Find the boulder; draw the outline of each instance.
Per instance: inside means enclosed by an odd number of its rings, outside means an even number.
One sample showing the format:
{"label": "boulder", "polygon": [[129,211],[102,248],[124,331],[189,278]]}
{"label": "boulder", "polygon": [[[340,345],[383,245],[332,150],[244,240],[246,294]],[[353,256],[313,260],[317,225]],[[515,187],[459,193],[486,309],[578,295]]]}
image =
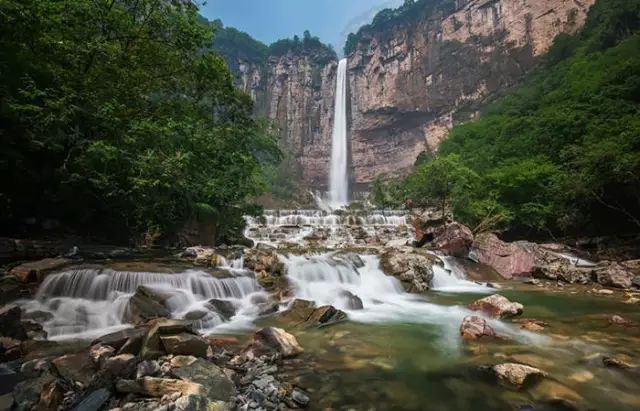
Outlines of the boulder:
{"label": "boulder", "polygon": [[210,400],[217,401],[231,402],[236,394],[235,384],[229,379],[221,368],[210,362],[200,358],[193,361],[184,362],[180,367],[172,369],[172,373],[177,377],[186,382],[197,383],[202,387],[200,394],[204,396]]}
{"label": "boulder", "polygon": [[471,247],[470,256],[474,261],[485,264],[490,266],[502,276],[507,279],[520,276],[529,276],[534,272],[536,261],[535,251],[537,246],[531,243],[525,242],[506,243],[499,239],[495,234],[489,233],[482,233],[475,237]]}
{"label": "boulder", "polygon": [[97,344],[90,347],[89,351],[89,355],[91,359],[96,366],[96,367],[101,368],[104,363],[108,358],[114,356],[116,351],[113,347],[106,345],[101,344]]}
{"label": "boulder", "polygon": [[127,308],[127,318],[129,321],[137,324],[143,322],[156,318],[165,317],[170,317],[170,310],[164,305],[164,303],[168,297],[167,295],[154,289],[144,286],[139,286],[136,291],[136,292],[130,299]]}
{"label": "boulder", "polygon": [[130,328],[120,331],[119,331],[102,336],[92,342],[91,345],[101,344],[110,346],[117,350],[117,354],[137,354],[140,350],[147,330],[143,328]]}
{"label": "boulder", "polygon": [[212,248],[208,247],[198,246],[194,246],[185,249],[182,253],[182,257],[187,257],[194,258],[194,262],[199,265],[210,266],[214,267],[218,266],[221,260],[220,256],[216,254],[216,250]]}
{"label": "boulder", "polygon": [[536,368],[526,365],[514,363],[506,363],[493,366],[492,369],[499,381],[508,385],[520,388],[533,383],[537,382],[546,375],[546,373]]}
{"label": "boulder", "polygon": [[24,329],[21,322],[22,310],[17,304],[10,304],[0,308],[0,335],[18,340],[23,340],[27,339],[27,334]]}
{"label": "boulder", "polygon": [[0,337],[0,363],[11,361],[18,359],[22,356],[21,341],[8,337]]}
{"label": "boulder", "polygon": [[50,371],[45,371],[37,377],[18,383],[13,390],[14,403],[16,404],[16,408],[20,410],[30,410],[39,400],[41,393],[47,385],[55,381],[55,377]]}
{"label": "boulder", "polygon": [[204,396],[194,395],[190,395],[186,396],[182,396],[175,401],[174,406],[175,411],[230,411],[232,408],[230,403],[222,401],[212,401]]}
{"label": "boulder", "polygon": [[595,278],[598,283],[605,286],[624,289],[631,288],[632,285],[635,278],[634,274],[622,265],[617,263],[610,263],[605,266],[596,269],[594,273]]}
{"label": "boulder", "polygon": [[113,376],[121,378],[129,378],[135,373],[136,369],[136,357],[132,354],[121,354],[108,358],[104,363],[103,368]]}
{"label": "boulder", "polygon": [[430,282],[433,278],[433,272],[432,265],[441,263],[438,258],[417,250],[404,250],[390,249],[381,255],[381,267],[385,274],[395,277],[400,280],[406,291],[416,293],[420,293],[428,290]]}
{"label": "boulder", "polygon": [[315,304],[311,301],[296,299],[287,310],[281,313],[278,317],[280,321],[291,327],[304,328],[310,328],[326,326],[339,322],[344,321],[347,317],[346,313],[331,306],[315,307]]}
{"label": "boulder", "polygon": [[5,276],[0,279],[0,305],[9,303],[16,300],[22,297],[22,293],[24,285],[20,283],[16,277],[12,276]]}
{"label": "boulder", "polygon": [[363,305],[362,299],[356,295],[346,290],[340,291],[340,297],[346,301],[346,309],[355,310],[359,310],[364,308]]}
{"label": "boulder", "polygon": [[248,269],[258,273],[263,272],[263,271],[271,275],[277,276],[281,276],[285,274],[285,266],[279,259],[277,252],[274,248],[266,247],[256,247],[256,248],[249,250],[245,253],[244,266]]}
{"label": "boulder", "polygon": [[101,388],[91,392],[83,398],[81,402],[73,408],[73,411],[93,411],[102,409],[102,406],[108,401],[111,396],[110,391],[104,388]]}
{"label": "boulder", "polygon": [[278,354],[284,357],[291,357],[301,353],[304,351],[294,336],[279,328],[269,327],[262,329],[255,333],[253,340],[245,352],[252,354],[249,356],[258,357],[264,355],[269,355]]}
{"label": "boulder", "polygon": [[179,379],[175,379],[148,377],[144,377],[136,380],[129,380],[121,379],[116,382],[116,390],[121,393],[128,393],[154,397],[162,397],[169,394],[179,393],[181,395],[199,395],[203,394],[203,387],[199,384]]}
{"label": "boulder", "polygon": [[40,394],[40,397],[37,406],[37,411],[57,411],[63,403],[65,394],[67,390],[60,380],[54,380],[44,386]]}
{"label": "boulder", "polygon": [[208,301],[208,306],[210,306],[211,311],[218,313],[223,319],[228,320],[236,314],[236,308],[232,302],[230,301],[218,299],[212,299]]}
{"label": "boulder", "polygon": [[499,319],[521,315],[523,311],[523,306],[519,303],[510,301],[505,297],[498,294],[493,295],[480,299],[466,306],[471,310],[476,311],[481,311],[485,314],[493,318],[499,318]]}
{"label": "boulder", "polygon": [[87,350],[74,354],[69,354],[53,359],[52,363],[59,375],[70,382],[79,382],[86,386],[91,380],[96,372],[96,368]]}
{"label": "boulder", "polygon": [[142,346],[140,352],[140,358],[144,360],[153,359],[157,358],[166,354],[160,338],[162,336],[174,335],[182,333],[193,333],[189,322],[180,320],[157,319],[150,322],[150,328],[148,329],[142,342]]}
{"label": "boulder", "polygon": [[467,256],[474,239],[472,231],[467,227],[459,223],[455,222],[437,229],[434,233],[434,239],[431,244],[432,246],[446,255],[459,257],[463,258]]}
{"label": "boulder", "polygon": [[207,351],[209,346],[206,340],[196,335],[188,333],[181,333],[176,335],[160,336],[160,339],[166,353],[176,355],[192,355],[198,357],[206,357]]}
{"label": "boulder", "polygon": [[62,268],[72,263],[72,260],[64,258],[46,258],[41,260],[22,264],[11,269],[10,274],[16,277],[20,281],[24,283],[31,282],[41,282],[47,274],[51,272]]}
{"label": "boulder", "polygon": [[476,316],[468,316],[463,319],[460,328],[460,334],[463,339],[469,341],[473,340],[477,340],[485,337],[494,338],[497,336],[495,330],[487,324],[486,320],[480,317]]}

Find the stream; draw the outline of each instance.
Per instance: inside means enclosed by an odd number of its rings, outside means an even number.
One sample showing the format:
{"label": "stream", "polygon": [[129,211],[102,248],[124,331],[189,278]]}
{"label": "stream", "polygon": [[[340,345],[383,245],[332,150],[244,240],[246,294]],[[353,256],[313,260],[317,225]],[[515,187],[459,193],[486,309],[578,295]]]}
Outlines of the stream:
{"label": "stream", "polygon": [[[318,210],[267,211],[261,218],[249,218],[246,234],[262,247],[277,247],[279,261],[284,265],[291,293],[280,300],[261,287],[254,272],[245,268],[243,255],[221,260],[215,271],[175,266],[167,272],[137,271],[135,263],[124,269],[110,265],[77,267],[47,276],[33,299],[20,302],[29,317],[41,322],[50,339],[60,341],[92,338],[132,326],[128,302],[141,285],[163,295],[171,317],[193,319],[195,327],[204,335],[234,335],[244,340],[259,327],[277,324],[277,315],[263,313],[264,305],[270,302],[283,312],[294,298],[314,301],[316,305],[331,305],[347,313],[349,321],[328,327],[294,332],[305,350],[296,365],[286,364],[283,371],[288,380],[307,389],[313,398],[309,409],[382,410],[561,410],[565,409],[640,410],[639,377],[630,370],[603,367],[602,356],[615,355],[631,360],[640,356],[640,327],[611,325],[607,319],[616,313],[638,325],[640,314],[635,307],[622,304],[613,297],[588,295],[582,287],[539,287],[487,278],[481,281],[466,274],[467,261],[435,255],[442,264],[434,264],[430,290],[422,294],[407,293],[398,279],[387,275],[381,270],[380,253],[410,240],[413,233],[401,210],[358,211],[337,215]],[[526,331],[513,321],[488,319],[489,324],[505,339],[491,342],[462,342],[459,330],[462,319],[472,313],[464,306],[475,300],[497,292],[524,305],[523,318],[534,318],[547,324],[543,332]],[[550,376],[533,388],[517,390],[503,386],[487,376],[482,367],[506,362],[524,363],[544,370]],[[234,314],[226,319],[210,307],[211,299],[226,301],[234,307]]]}

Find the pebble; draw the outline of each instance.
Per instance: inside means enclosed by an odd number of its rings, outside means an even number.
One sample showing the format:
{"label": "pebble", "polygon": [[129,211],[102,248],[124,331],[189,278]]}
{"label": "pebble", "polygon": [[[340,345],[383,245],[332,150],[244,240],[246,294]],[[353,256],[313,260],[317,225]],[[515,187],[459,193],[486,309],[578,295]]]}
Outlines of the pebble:
{"label": "pebble", "polygon": [[614,294],[614,291],[607,289],[601,289],[597,291],[598,294],[603,295],[610,295]]}

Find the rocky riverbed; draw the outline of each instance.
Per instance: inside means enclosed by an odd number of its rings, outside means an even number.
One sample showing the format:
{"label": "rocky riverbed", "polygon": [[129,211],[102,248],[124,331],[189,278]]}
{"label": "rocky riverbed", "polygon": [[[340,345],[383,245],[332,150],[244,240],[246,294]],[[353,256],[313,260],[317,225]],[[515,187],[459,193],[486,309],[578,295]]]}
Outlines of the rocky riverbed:
{"label": "rocky riverbed", "polygon": [[[396,211],[390,215],[329,218],[313,214],[294,217],[274,215],[254,229],[268,239],[284,225],[301,225],[281,239],[259,243],[254,247],[195,247],[152,256],[137,250],[102,250],[100,254],[83,254],[81,247],[43,260],[7,264],[0,285],[3,306],[0,310],[0,409],[39,410],[282,410],[287,409],[584,410],[592,409],[631,410],[639,409],[640,321],[637,259],[606,260],[562,244],[508,243],[489,233],[476,236],[467,228],[427,211],[401,217]],[[318,239],[317,232],[327,232],[327,240]]]}

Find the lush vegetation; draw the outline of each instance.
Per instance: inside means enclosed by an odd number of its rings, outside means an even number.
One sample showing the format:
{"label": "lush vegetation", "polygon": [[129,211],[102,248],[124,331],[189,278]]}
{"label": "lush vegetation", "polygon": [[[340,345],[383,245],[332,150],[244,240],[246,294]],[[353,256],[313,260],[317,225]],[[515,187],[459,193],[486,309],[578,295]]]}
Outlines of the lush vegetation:
{"label": "lush vegetation", "polygon": [[374,197],[378,202],[389,192],[401,193],[391,196],[398,202],[410,197],[414,202],[448,203],[458,219],[479,230],[501,228],[519,232],[586,234],[640,230],[640,34],[640,0],[601,0],[591,9],[587,24],[578,36],[560,36],[545,61],[516,92],[490,105],[478,121],[454,128],[449,139],[443,143],[437,157],[425,156],[412,174],[401,185],[378,182]]}
{"label": "lush vegetation", "polygon": [[0,136],[3,145],[0,154],[0,224],[5,232],[23,230],[25,222],[34,225],[56,220],[78,232],[123,238],[154,238],[177,231],[186,220],[206,214],[217,222],[219,239],[225,237],[227,229],[237,229],[239,216],[250,208],[250,199],[264,188],[262,167],[280,156],[274,139],[263,124],[253,119],[251,99],[233,87],[232,77],[221,56],[210,51],[213,38],[212,26],[202,22],[192,2],[155,0],[0,0]]}
{"label": "lush vegetation", "polygon": [[269,46],[255,39],[248,34],[231,27],[225,27],[220,20],[216,20],[211,23],[215,33],[214,49],[224,56],[228,63],[236,62],[241,60],[256,64],[263,64],[266,60],[269,54]]}
{"label": "lush vegetation", "polygon": [[416,22],[422,20],[426,17],[436,12],[441,11],[444,13],[451,12],[455,6],[455,0],[405,0],[402,6],[395,9],[388,8],[384,9],[377,13],[371,23],[363,26],[355,33],[350,33],[347,38],[344,48],[344,54],[349,55],[357,48],[359,44],[366,44],[374,33],[379,36],[391,33],[393,29],[399,26]]}
{"label": "lush vegetation", "polygon": [[318,37],[311,35],[309,31],[305,31],[303,34],[303,38],[301,40],[297,35],[292,39],[283,39],[275,42],[269,46],[269,54],[273,56],[282,56],[290,53],[297,54],[310,54],[318,64],[325,64],[336,59],[336,54],[331,45],[326,45],[320,41]]}
{"label": "lush vegetation", "polygon": [[216,33],[214,45],[214,49],[223,55],[230,65],[235,65],[239,61],[244,61],[259,65],[266,64],[268,57],[280,57],[288,54],[309,55],[319,64],[325,64],[337,58],[332,46],[323,44],[317,36],[312,36],[308,30],[303,33],[302,39],[297,35],[290,39],[282,39],[268,45],[256,40],[246,33],[231,27],[225,27],[219,19],[211,23]]}

